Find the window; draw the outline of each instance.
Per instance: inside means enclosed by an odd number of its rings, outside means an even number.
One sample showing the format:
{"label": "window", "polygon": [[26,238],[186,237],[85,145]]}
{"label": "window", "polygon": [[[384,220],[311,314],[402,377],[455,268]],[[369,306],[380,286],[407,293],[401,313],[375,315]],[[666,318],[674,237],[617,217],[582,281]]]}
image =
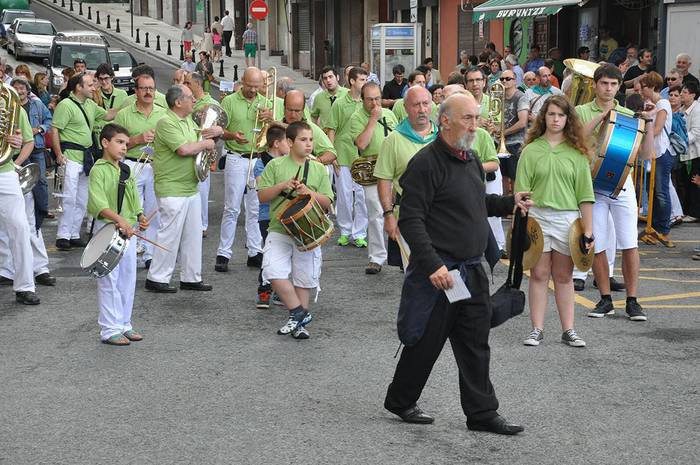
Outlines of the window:
{"label": "window", "polygon": [[26,22],[19,22],[17,30],[17,33],[54,36],[56,32],[52,24],[48,23]]}

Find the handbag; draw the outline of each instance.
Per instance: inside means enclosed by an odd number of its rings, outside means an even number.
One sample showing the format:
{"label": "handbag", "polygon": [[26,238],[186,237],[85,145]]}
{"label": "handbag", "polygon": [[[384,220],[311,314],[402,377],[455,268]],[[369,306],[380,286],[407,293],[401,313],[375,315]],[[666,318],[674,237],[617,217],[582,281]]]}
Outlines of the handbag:
{"label": "handbag", "polygon": [[492,314],[491,319],[491,328],[497,327],[511,318],[523,313],[525,305],[525,293],[520,290],[523,273],[523,256],[526,239],[525,238],[528,215],[522,216],[518,208],[513,216],[513,231],[511,239],[511,254],[507,280],[491,297]]}

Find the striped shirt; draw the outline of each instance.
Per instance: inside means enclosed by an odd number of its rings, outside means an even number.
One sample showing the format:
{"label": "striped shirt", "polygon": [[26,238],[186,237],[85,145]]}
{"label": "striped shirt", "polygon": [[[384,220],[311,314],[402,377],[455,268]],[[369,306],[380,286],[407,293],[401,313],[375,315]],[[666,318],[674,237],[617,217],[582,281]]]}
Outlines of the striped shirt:
{"label": "striped shirt", "polygon": [[257,44],[257,34],[254,30],[250,29],[247,29],[243,34],[243,44]]}

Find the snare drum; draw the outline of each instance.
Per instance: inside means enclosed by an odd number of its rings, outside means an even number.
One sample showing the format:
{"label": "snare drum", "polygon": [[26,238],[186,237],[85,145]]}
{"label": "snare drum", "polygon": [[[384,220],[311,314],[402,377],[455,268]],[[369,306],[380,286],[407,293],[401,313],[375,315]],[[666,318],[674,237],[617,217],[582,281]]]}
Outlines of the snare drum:
{"label": "snare drum", "polygon": [[639,119],[624,115],[615,111],[611,111],[609,117],[603,121],[599,134],[599,153],[592,170],[594,192],[616,199],[621,191],[633,165],[642,142],[644,131],[644,121]]}
{"label": "snare drum", "polygon": [[301,195],[289,201],[285,208],[280,211],[278,218],[283,227],[290,236],[294,238],[297,245],[297,249],[301,251],[308,251],[320,246],[328,240],[332,234],[334,229],[333,223],[330,221],[318,203],[309,195]]}
{"label": "snare drum", "polygon": [[97,278],[101,278],[108,275],[118,264],[128,247],[129,243],[129,239],[125,238],[117,228],[115,224],[111,223],[101,228],[92,238],[84,250],[80,263],[81,268]]}

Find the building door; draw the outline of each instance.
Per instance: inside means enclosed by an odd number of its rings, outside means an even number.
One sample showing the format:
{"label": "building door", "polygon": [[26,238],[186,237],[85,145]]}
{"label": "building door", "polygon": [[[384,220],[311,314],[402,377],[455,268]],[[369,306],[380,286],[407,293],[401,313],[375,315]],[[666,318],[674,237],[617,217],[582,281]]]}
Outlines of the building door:
{"label": "building door", "polygon": [[456,8],[458,16],[458,50],[455,59],[455,67],[459,62],[459,54],[461,50],[465,50],[470,55],[474,55],[478,56],[484,49],[489,37],[489,21],[484,21],[480,23],[472,24],[473,11],[471,6],[467,11],[463,11],[458,5]]}

